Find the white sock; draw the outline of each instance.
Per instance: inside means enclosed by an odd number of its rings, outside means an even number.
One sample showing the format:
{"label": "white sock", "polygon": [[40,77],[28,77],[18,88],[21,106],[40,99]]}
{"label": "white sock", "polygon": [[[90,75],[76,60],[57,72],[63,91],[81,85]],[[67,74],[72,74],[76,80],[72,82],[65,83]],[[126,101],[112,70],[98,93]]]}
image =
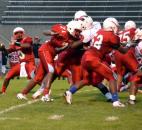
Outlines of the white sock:
{"label": "white sock", "polygon": [[130,95],[129,98],[130,96],[130,100],[136,100],[136,96],[134,95]]}
{"label": "white sock", "polygon": [[107,92],[105,95],[106,98],[108,99],[112,99],[112,96],[110,92]]}

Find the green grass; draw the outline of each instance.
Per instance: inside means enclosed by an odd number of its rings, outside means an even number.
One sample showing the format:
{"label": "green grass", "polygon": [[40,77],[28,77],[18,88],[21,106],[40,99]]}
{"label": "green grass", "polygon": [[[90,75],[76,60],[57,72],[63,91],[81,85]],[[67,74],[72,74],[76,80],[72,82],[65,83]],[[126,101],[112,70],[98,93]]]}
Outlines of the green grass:
{"label": "green grass", "polygon": [[[133,106],[127,106],[124,108],[113,108],[111,103],[107,103],[105,99],[100,92],[96,89],[92,87],[87,86],[81,90],[73,96],[73,105],[67,105],[64,100],[63,96],[62,96],[64,92],[69,86],[65,80],[58,80],[54,82],[52,92],[52,96],[55,100],[52,102],[44,103],[39,101],[30,105],[25,106],[0,114],[0,130],[115,130],[142,130],[142,125],[141,121],[142,117],[142,95],[138,94],[137,99],[137,104]],[[13,106],[26,103],[28,101],[21,101],[16,99],[16,95],[27,83],[26,79],[21,79],[19,80],[15,79],[11,81],[8,89],[6,95],[0,95],[0,112],[4,110]],[[126,102],[128,98],[128,93],[126,92],[120,94],[120,99],[124,102]],[[61,116],[61,119],[50,119],[50,117],[56,115]],[[28,99],[32,101],[31,96],[35,91],[37,87],[28,95]],[[116,117],[116,120],[107,120],[108,117]],[[0,79],[0,86],[2,83],[3,79]]]}

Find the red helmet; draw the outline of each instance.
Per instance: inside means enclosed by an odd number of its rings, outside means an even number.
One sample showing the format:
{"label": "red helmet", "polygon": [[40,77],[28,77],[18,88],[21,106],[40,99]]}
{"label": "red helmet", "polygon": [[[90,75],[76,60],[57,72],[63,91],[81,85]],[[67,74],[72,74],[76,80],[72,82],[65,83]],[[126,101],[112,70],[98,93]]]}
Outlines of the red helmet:
{"label": "red helmet", "polygon": [[58,33],[58,35],[64,38],[67,38],[68,36],[67,26],[60,24],[56,24],[51,27],[51,31],[54,31],[52,32]]}

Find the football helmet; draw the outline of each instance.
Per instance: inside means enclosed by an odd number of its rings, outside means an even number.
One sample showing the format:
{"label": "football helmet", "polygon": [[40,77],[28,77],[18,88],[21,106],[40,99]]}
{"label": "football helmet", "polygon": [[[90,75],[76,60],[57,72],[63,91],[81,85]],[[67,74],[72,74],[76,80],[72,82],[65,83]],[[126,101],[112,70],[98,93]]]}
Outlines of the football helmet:
{"label": "football helmet", "polygon": [[14,34],[18,32],[23,32],[24,34],[25,30],[21,27],[17,27],[13,30],[13,34]]}
{"label": "football helmet", "polygon": [[85,11],[80,10],[76,12],[74,16],[75,21],[76,20],[79,20],[81,18],[88,15],[87,14]]}
{"label": "football helmet", "polygon": [[113,31],[114,33],[118,33],[119,28],[119,24],[117,20],[115,18],[111,17],[107,18],[106,18],[103,23],[103,28],[108,31]]}
{"label": "football helmet", "polygon": [[124,26],[124,29],[127,30],[132,28],[136,28],[136,23],[134,21],[130,20],[131,21],[127,21]]}
{"label": "football helmet", "polygon": [[82,18],[84,18],[83,23],[84,28],[85,26],[85,29],[91,29],[93,26],[93,19],[89,16],[85,17]]}
{"label": "football helmet", "polygon": [[82,21],[78,20],[80,21],[71,20],[73,21],[70,21],[67,25],[67,29],[69,33],[73,36],[75,36],[75,30],[79,30],[82,31]]}
{"label": "football helmet", "polygon": [[67,27],[67,26],[60,24],[56,24],[51,27],[51,31],[55,32],[56,33],[62,37],[66,38],[68,34]]}

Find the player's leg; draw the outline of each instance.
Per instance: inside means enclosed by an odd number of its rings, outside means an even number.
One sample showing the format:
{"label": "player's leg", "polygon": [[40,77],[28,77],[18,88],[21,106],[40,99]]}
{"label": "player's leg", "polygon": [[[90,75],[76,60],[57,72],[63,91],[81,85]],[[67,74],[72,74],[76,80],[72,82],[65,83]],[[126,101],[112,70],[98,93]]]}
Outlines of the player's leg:
{"label": "player's leg", "polygon": [[14,66],[7,72],[9,73],[7,73],[2,86],[2,91],[1,89],[2,93],[5,93],[10,81],[13,77],[21,75],[20,74],[20,64],[18,64]]}
{"label": "player's leg", "polygon": [[54,58],[53,60],[54,56],[53,58],[50,53],[48,51],[44,51],[42,55],[44,55],[44,57],[41,57],[41,60],[44,67],[44,70],[46,70],[46,74],[44,78],[43,84],[45,85],[44,92],[43,91],[44,96],[40,99],[43,101],[45,101],[45,102],[50,100],[49,94],[51,87],[52,81],[53,83],[55,69],[54,64]]}
{"label": "player's leg", "polygon": [[112,96],[113,106],[116,107],[124,107],[124,103],[123,105],[119,100],[118,94],[117,91],[117,86],[115,78],[114,78],[112,70],[106,65],[99,60],[98,57],[94,57],[90,62],[89,59],[87,63],[86,61],[87,65],[88,65],[92,68],[92,72],[93,71],[104,77],[104,78],[108,80],[109,84],[110,91]]}
{"label": "player's leg", "polygon": [[17,94],[17,98],[20,99],[27,99],[26,96],[36,85],[38,83],[42,81],[45,73],[44,74],[45,70],[43,68],[42,64],[40,63],[42,62],[40,62],[36,70],[34,79],[31,79],[26,86],[21,92]]}

